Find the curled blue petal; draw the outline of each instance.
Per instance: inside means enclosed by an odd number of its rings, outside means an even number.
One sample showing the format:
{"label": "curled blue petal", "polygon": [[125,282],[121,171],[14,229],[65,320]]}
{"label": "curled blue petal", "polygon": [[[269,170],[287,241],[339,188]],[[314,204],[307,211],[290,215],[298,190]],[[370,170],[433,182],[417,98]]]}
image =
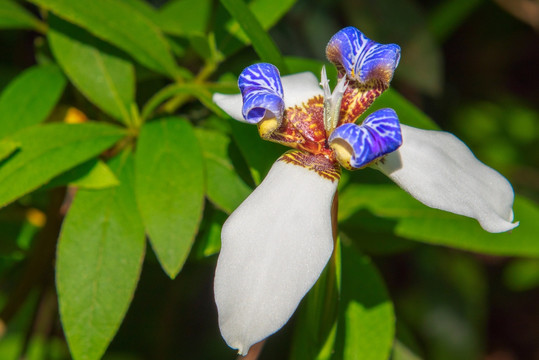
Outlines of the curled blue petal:
{"label": "curled blue petal", "polygon": [[284,110],[283,90],[279,72],[277,68],[271,64],[265,63],[258,63],[250,66],[243,70],[239,77],[238,84],[242,95],[243,101],[242,113],[246,121],[250,123],[257,123],[266,117],[275,117],[279,122],[282,118]]}
{"label": "curled blue petal", "polygon": [[400,59],[400,47],[395,44],[384,45],[369,39],[355,27],[346,27],[333,36],[327,45],[326,52],[328,59],[338,67],[342,67],[350,80],[354,80],[364,83],[372,79],[379,79],[389,84]]}
{"label": "curled blue petal", "polygon": [[337,128],[331,135],[329,139],[329,144],[336,151],[337,158],[342,165],[349,169],[358,169],[366,166],[385,155],[398,149],[402,143],[402,138],[400,124],[397,115],[393,109],[386,108],[377,111],[368,116],[361,126],[351,123],[345,124]]}

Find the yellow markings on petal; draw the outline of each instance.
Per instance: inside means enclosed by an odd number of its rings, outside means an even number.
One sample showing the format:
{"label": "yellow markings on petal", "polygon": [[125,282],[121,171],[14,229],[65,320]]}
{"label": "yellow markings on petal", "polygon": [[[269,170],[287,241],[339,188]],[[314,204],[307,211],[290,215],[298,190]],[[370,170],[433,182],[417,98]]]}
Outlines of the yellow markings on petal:
{"label": "yellow markings on petal", "polygon": [[330,147],[334,150],[334,154],[340,164],[344,167],[349,170],[355,170],[351,165],[350,161],[353,153],[352,147],[345,141],[341,139],[336,139],[330,143]]}
{"label": "yellow markings on petal", "polygon": [[287,163],[296,165],[315,172],[320,176],[333,182],[339,180],[341,172],[339,164],[334,160],[329,159],[325,156],[320,154],[317,155],[301,151],[296,151],[292,150],[287,152],[278,159],[278,161],[283,161]]}
{"label": "yellow markings on petal", "polygon": [[257,125],[258,125],[258,129],[260,136],[264,139],[268,139],[280,126],[281,125],[279,121],[274,117],[272,118],[264,119],[260,121]]}
{"label": "yellow markings on petal", "polygon": [[384,88],[382,82],[372,82],[367,86],[371,86],[368,90],[361,87],[356,83],[352,83],[346,90],[343,96],[339,118],[338,126],[348,123],[354,123],[360,116],[376,99],[386,88]]}

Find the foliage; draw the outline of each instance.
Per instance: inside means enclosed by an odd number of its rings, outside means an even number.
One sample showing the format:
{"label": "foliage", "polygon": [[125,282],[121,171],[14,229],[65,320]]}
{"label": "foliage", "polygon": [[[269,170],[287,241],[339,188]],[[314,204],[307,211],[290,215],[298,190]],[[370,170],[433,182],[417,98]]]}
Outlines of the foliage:
{"label": "foliage", "polygon": [[[254,128],[232,121],[210,100],[213,92],[235,93],[238,72],[251,63],[265,61],[277,65],[283,74],[304,71],[320,72],[325,41],[343,25],[353,24],[380,41],[401,43],[404,61],[395,78],[396,87],[379,98],[372,108],[393,107],[403,123],[427,129],[447,128],[466,140],[483,161],[504,173],[522,194],[516,196],[515,215],[521,226],[506,234],[486,234],[473,220],[427,208],[370,170],[344,175],[340,188],[339,217],[340,243],[328,267],[285,330],[268,340],[261,358],[322,359],[422,359],[476,358],[512,344],[496,343],[497,331],[486,332],[486,318],[501,304],[487,299],[490,286],[510,302],[511,291],[538,292],[539,218],[537,178],[539,117],[531,88],[517,101],[508,89],[489,90],[491,78],[464,79],[462,95],[468,97],[465,105],[444,87],[459,86],[458,80],[443,81],[442,57],[451,57],[468,29],[475,12],[493,12],[518,35],[528,30],[493,5],[478,1],[445,1],[433,9],[413,1],[386,0],[367,4],[346,0],[335,3],[286,0],[176,0],[147,2],[143,0],[1,0],[0,5],[0,305],[0,358],[57,359],[119,359],[218,358],[235,356],[220,339],[211,288],[222,223],[263,178],[283,148],[259,139]],[[478,100],[469,82],[485,80],[485,99]],[[407,97],[441,115],[437,124]],[[32,59],[13,65],[22,47]],[[537,320],[537,308],[522,308]],[[526,357],[526,346],[510,350]]]}

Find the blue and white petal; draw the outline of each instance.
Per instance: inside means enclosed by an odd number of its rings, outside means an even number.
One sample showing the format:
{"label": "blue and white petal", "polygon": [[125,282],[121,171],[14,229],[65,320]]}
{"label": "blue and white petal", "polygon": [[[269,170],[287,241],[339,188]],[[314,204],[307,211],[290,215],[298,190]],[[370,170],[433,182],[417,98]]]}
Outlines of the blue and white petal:
{"label": "blue and white petal", "polygon": [[291,163],[277,160],[264,180],[253,192],[233,213],[224,224],[221,235],[222,245],[215,276],[214,289],[221,333],[229,346],[239,350],[239,354],[246,354],[251,346],[277,331],[287,322],[304,296],[314,284],[331,256],[333,248],[331,209],[338,182],[320,176],[316,172]]}
{"label": "blue and white petal", "polygon": [[414,197],[426,205],[435,208],[470,217],[476,219],[485,230],[494,233],[509,231],[519,225],[513,222],[513,207],[514,194],[510,183],[499,173],[480,162],[473,154],[467,146],[452,134],[439,131],[429,131],[401,125],[403,140],[402,146],[395,152],[386,156],[383,162],[378,162],[375,166]]}
{"label": "blue and white petal", "polygon": [[233,94],[233,95],[218,93],[214,93],[212,100],[216,104],[232,118],[238,121],[242,122],[246,122],[243,116],[242,111],[242,106],[243,102],[241,94]]}
{"label": "blue and white petal", "polygon": [[239,76],[238,83],[243,100],[242,113],[245,120],[250,123],[255,124],[266,118],[275,118],[279,123],[282,118],[285,107],[284,105],[283,92],[280,75],[278,69],[273,65],[266,63],[258,63],[245,68]]}
{"label": "blue and white petal", "polygon": [[[313,73],[309,72],[304,72],[286,76],[281,78],[282,91],[284,95],[283,97],[285,108],[300,106],[312,98],[323,95],[323,92],[319,85],[319,81]],[[228,95],[226,94],[215,93],[213,97],[213,101],[230,116],[236,120],[244,122],[246,121],[243,115],[243,100],[241,94]]]}
{"label": "blue and white petal", "polygon": [[350,170],[362,168],[369,165],[378,159],[396,150],[401,146],[402,140],[400,125],[397,115],[394,110],[388,108],[378,110],[367,117],[361,125],[350,123],[342,125],[335,130],[331,135],[329,139],[329,145],[334,150],[338,160],[341,165]]}
{"label": "blue and white petal", "polygon": [[387,86],[392,79],[394,71],[398,65],[400,58],[400,47],[395,44],[384,45],[369,39],[355,27],[348,27],[341,30],[330,39],[326,49],[326,54],[329,60],[338,67],[342,67],[350,80],[354,80],[361,83],[365,83],[373,79],[381,79]]}

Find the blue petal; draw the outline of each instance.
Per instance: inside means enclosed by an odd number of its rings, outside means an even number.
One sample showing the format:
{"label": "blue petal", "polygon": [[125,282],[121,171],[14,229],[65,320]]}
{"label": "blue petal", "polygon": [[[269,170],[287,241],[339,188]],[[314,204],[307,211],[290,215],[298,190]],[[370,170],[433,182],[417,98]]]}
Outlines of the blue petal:
{"label": "blue petal", "polygon": [[350,80],[356,80],[363,83],[369,80],[379,78],[388,83],[391,81],[394,72],[400,60],[400,47],[395,44],[383,45],[369,39],[357,29],[353,27],[348,27],[341,30],[331,38],[327,46],[326,51],[327,56],[330,61],[338,66],[342,66],[346,72]]}
{"label": "blue petal", "polygon": [[[330,146],[335,141],[340,140],[346,142],[351,150],[349,165],[353,168],[358,169],[366,166],[385,155],[398,149],[402,143],[402,138],[399,120],[394,110],[388,108],[377,111],[368,116],[361,126],[351,123],[345,124],[337,128],[331,135],[329,139]],[[348,167],[346,163],[341,165]]]}
{"label": "blue petal", "polygon": [[284,109],[283,91],[279,71],[275,66],[267,63],[258,63],[250,66],[243,70],[239,77],[238,84],[242,95],[243,101],[242,113],[246,121],[250,123],[257,123],[265,117],[267,112],[271,112],[273,117],[277,118],[280,121],[283,115]]}

